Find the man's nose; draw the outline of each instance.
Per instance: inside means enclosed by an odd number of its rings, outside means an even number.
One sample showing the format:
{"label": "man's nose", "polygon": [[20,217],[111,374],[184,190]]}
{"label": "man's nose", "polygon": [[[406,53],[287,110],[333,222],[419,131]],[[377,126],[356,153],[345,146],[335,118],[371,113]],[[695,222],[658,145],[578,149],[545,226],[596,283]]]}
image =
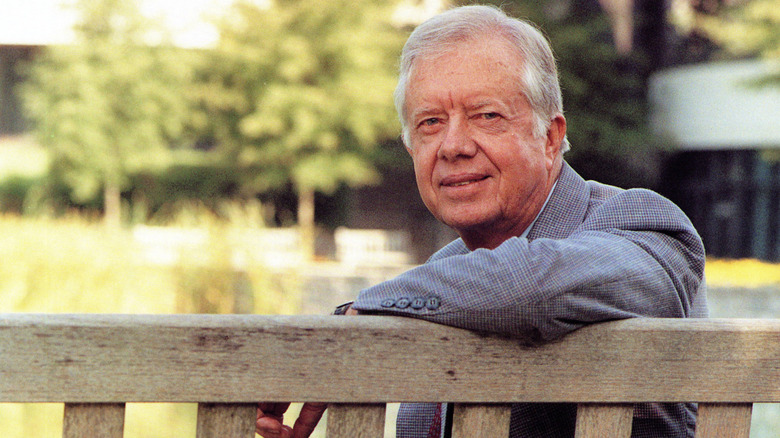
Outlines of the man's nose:
{"label": "man's nose", "polygon": [[467,123],[464,121],[454,119],[449,125],[446,134],[438,150],[438,158],[452,161],[461,158],[469,158],[474,156],[477,152],[477,146],[469,134]]}

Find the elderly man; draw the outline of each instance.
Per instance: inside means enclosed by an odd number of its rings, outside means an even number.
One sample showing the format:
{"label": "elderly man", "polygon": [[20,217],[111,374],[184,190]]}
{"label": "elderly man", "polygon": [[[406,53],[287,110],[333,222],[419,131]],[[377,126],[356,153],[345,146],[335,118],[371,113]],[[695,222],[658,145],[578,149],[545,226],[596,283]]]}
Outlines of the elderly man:
{"label": "elderly man", "polygon": [[[624,190],[581,179],[562,159],[568,144],[555,63],[549,45],[537,29],[492,7],[468,6],[442,13],[417,27],[403,49],[396,102],[403,128],[403,141],[412,158],[420,194],[427,207],[441,221],[455,229],[461,237],[434,254],[428,262],[396,278],[362,291],[347,313],[408,316],[459,327],[502,334],[535,344],[558,338],[589,323],[632,317],[689,317],[706,315],[706,299],[701,289],[705,254],[700,238],[684,214],[668,200],[648,190]],[[512,409],[510,437],[573,437],[576,411],[572,404],[515,404]],[[634,437],[693,437],[696,406],[689,404],[646,404],[636,406],[633,423]],[[448,435],[447,404],[403,404],[398,414],[398,437],[439,437]],[[267,437],[308,436],[325,407],[321,404],[306,404],[294,429],[280,424],[284,405],[260,404],[257,431]]]}

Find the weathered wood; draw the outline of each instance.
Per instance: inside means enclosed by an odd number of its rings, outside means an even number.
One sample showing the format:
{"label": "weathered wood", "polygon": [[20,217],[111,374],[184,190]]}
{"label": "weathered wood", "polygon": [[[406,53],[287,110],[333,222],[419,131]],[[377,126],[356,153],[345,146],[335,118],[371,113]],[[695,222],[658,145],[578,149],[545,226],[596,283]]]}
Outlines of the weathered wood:
{"label": "weathered wood", "polygon": [[752,413],[752,403],[721,403],[717,404],[707,403],[700,403],[698,409],[698,415],[695,438],[749,438]]}
{"label": "weathered wood", "polygon": [[320,401],[362,403],[444,400],[469,403],[546,402],[589,402],[593,403],[690,400],[701,402],[780,402],[780,320],[719,320],[633,319],[589,326],[565,337],[560,341],[539,347],[522,347],[517,340],[499,338],[412,319],[377,316],[337,317],[333,316],[185,315],[38,315],[8,314],[0,316],[0,402],[191,402]]}
{"label": "weathered wood", "polygon": [[631,434],[633,413],[634,408],[633,404],[594,404],[584,403],[578,405],[577,414],[575,438],[629,438]]}
{"label": "weathered wood", "polygon": [[454,403],[452,430],[452,438],[482,438],[505,437],[509,436],[509,432],[511,409],[511,405],[505,404],[494,405],[490,404],[478,405],[472,404]]}
{"label": "weathered wood", "polygon": [[245,438],[254,438],[255,434],[255,424],[257,404],[203,403],[198,404],[196,438],[222,438],[226,437]]}
{"label": "weathered wood", "polygon": [[125,404],[121,403],[66,403],[64,408],[63,427],[63,438],[122,438],[124,429]]}
{"label": "weathered wood", "polygon": [[383,438],[385,421],[386,408],[386,404],[332,404],[328,406],[327,421],[327,429],[326,433],[328,438]]}

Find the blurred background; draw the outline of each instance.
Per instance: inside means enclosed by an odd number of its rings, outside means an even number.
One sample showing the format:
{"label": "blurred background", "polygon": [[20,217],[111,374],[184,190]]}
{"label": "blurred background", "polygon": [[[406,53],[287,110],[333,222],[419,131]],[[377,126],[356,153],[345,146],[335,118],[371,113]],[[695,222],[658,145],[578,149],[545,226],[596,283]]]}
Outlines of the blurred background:
{"label": "blurred background", "polygon": [[[439,11],[462,2],[431,0],[25,0],[0,5],[0,312],[202,313],[323,314],[363,289],[420,263],[455,236],[429,214],[417,196],[411,163],[399,141],[399,128],[392,101],[399,50],[414,25]],[[780,317],[780,0],[500,0],[508,13],[535,21],[549,38],[558,59],[572,149],[565,158],[584,177],[624,187],[649,187],[676,201],[691,218],[705,241],[711,312],[714,317]],[[194,437],[195,405],[148,405],[128,404],[127,437]],[[0,403],[0,437],[52,437],[61,435],[62,405]],[[775,437],[780,429],[779,406],[759,405],[755,410],[751,437]]]}

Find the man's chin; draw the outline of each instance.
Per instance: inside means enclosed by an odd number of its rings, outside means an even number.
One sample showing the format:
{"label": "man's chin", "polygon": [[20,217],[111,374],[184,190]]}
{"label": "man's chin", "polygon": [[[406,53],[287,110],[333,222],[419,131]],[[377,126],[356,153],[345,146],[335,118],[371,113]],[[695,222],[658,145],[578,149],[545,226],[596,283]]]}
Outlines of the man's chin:
{"label": "man's chin", "polygon": [[480,220],[476,220],[476,218],[464,218],[461,217],[457,218],[447,218],[441,221],[457,232],[460,236],[489,233],[492,227],[484,221]]}

